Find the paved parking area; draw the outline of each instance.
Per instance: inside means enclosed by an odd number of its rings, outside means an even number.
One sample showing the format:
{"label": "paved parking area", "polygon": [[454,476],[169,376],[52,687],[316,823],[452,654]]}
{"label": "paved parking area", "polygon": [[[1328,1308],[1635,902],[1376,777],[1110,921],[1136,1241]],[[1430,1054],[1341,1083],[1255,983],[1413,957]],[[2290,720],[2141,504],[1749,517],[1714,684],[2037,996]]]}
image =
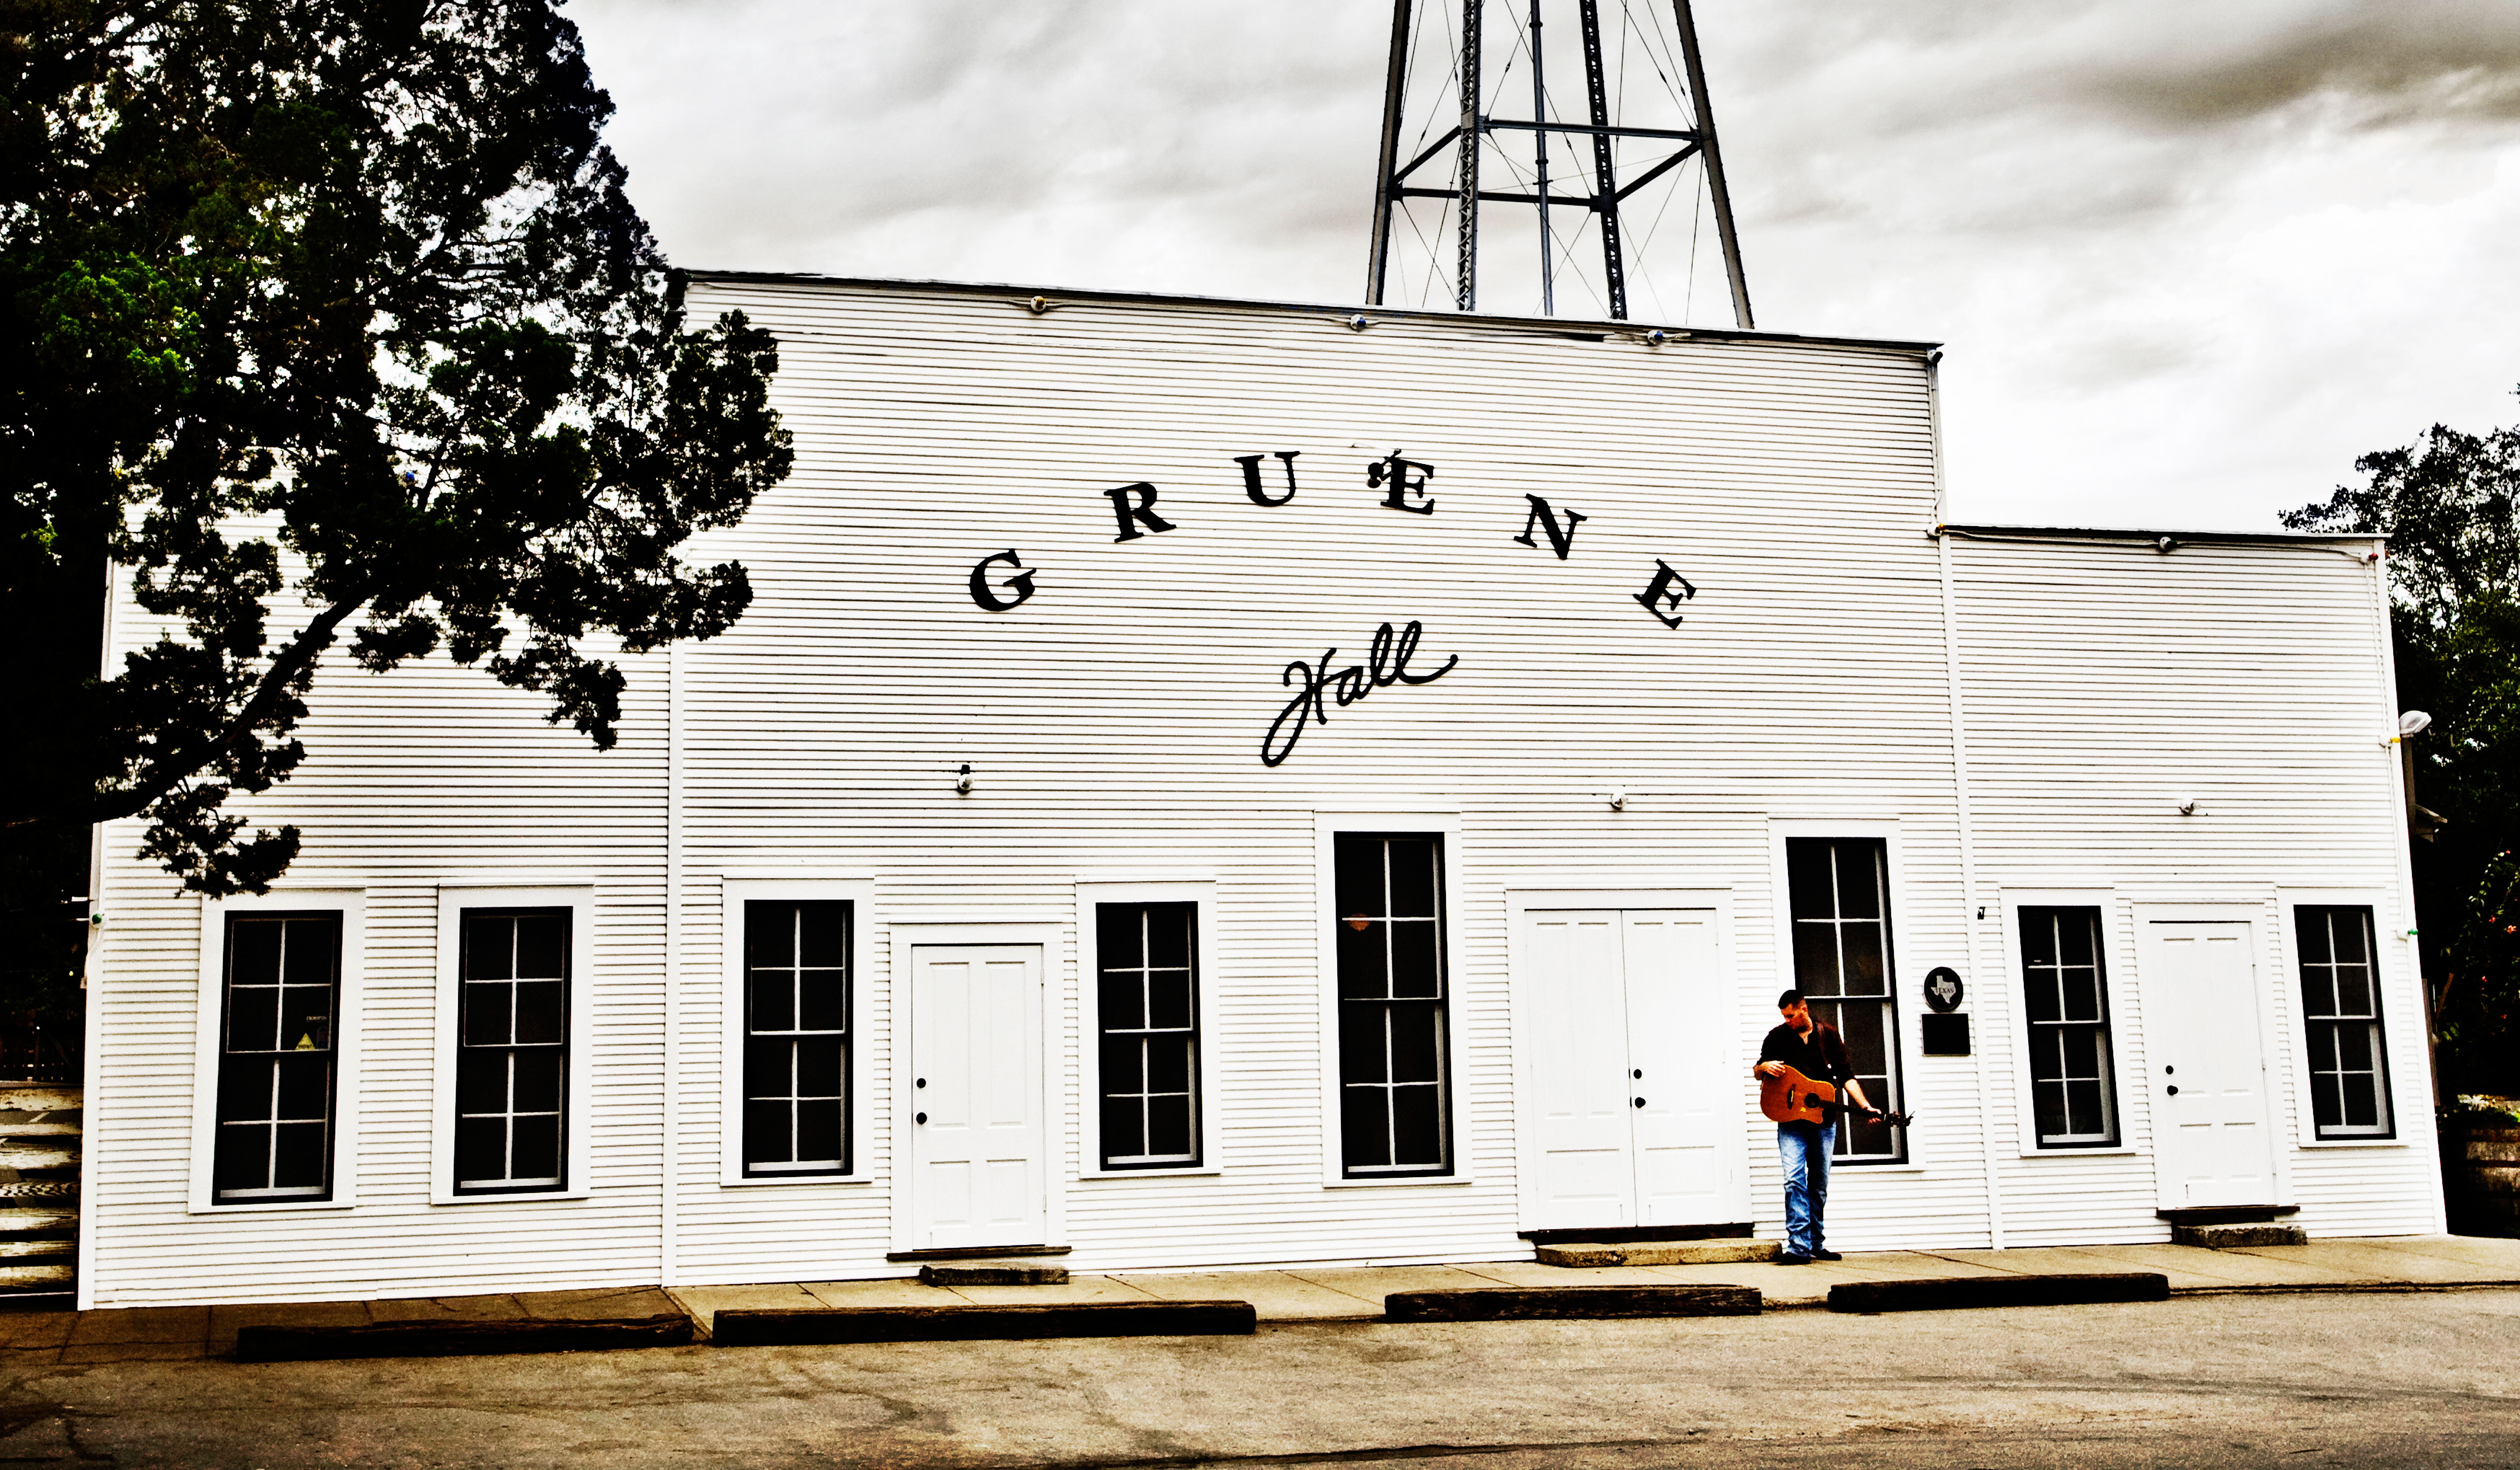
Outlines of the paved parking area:
{"label": "paved parking area", "polygon": [[0,1315],[0,1355],[22,1366],[230,1357],[238,1329],[248,1324],[341,1325],[419,1318],[582,1320],[688,1313],[702,1333],[718,1310],[1217,1299],[1249,1301],[1264,1323],[1377,1319],[1388,1292],[1506,1286],[1683,1283],[1738,1285],[1759,1289],[1770,1308],[1818,1308],[1835,1282],[2058,1272],[2151,1270],[2167,1274],[2174,1293],[2407,1289],[2520,1284],[2520,1240],[2421,1236],[2318,1241],[2306,1245],[2219,1250],[2164,1244],[1850,1254],[1843,1262],[1788,1267],[1759,1263],[1657,1267],[1565,1268],[1519,1262],[1080,1275],[1065,1285],[936,1287],[909,1278],[717,1286],[641,1287],[371,1301],[151,1308]]}

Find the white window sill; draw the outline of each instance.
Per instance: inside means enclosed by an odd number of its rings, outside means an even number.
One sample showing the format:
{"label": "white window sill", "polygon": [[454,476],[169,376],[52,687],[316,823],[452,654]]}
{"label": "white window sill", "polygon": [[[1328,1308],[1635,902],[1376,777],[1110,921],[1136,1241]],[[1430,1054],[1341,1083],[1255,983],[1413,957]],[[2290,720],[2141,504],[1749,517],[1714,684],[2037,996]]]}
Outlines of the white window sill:
{"label": "white window sill", "polygon": [[1416,1187],[1459,1187],[1475,1183],[1474,1176],[1419,1176],[1382,1179],[1372,1178],[1326,1180],[1322,1187],[1331,1189],[1378,1189]]}
{"label": "white window sill", "polygon": [[2301,1141],[2296,1146],[2305,1150],[2402,1148],[2410,1146],[2409,1140],[2403,1136],[2393,1137],[2353,1138],[2334,1138]]}
{"label": "white window sill", "polygon": [[591,1189],[581,1189],[474,1195],[433,1194],[428,1202],[433,1206],[472,1206],[510,1204],[527,1204],[555,1201],[581,1201],[591,1198]]}
{"label": "white window sill", "polygon": [[1861,1175],[1895,1174],[1923,1174],[1929,1172],[1931,1166],[1918,1163],[1865,1163],[1832,1161],[1829,1170],[1830,1180]]}
{"label": "white window sill", "polygon": [[2084,1148],[2070,1147],[2030,1148],[2022,1150],[2018,1157],[2026,1159],[2060,1159],[2101,1157],[2133,1157],[2142,1152],[2133,1146]]}
{"label": "white window sill", "polygon": [[352,1210],[358,1205],[355,1199],[325,1201],[270,1201],[188,1206],[188,1214],[208,1217],[253,1214],[338,1212]]}
{"label": "white window sill", "polygon": [[1075,1178],[1080,1180],[1136,1180],[1177,1178],[1221,1178],[1224,1172],[1221,1167],[1156,1167],[1133,1170],[1082,1170]]}
{"label": "white window sill", "polygon": [[769,1186],[798,1187],[835,1185],[863,1185],[875,1183],[875,1177],[864,1174],[848,1175],[819,1175],[766,1176],[720,1179],[720,1186],[730,1188],[749,1188]]}

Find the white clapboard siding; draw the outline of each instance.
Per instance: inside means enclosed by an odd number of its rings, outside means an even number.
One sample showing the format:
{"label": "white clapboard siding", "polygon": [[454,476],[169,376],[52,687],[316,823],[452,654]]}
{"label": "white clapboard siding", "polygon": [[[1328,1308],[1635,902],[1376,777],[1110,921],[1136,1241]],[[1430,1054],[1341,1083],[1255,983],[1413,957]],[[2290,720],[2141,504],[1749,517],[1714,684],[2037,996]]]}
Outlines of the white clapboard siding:
{"label": "white clapboard siding", "polygon": [[[1846,824],[1891,838],[1905,1103],[1920,1115],[1906,1165],[1839,1172],[1830,1239],[1846,1249],[1987,1244],[1993,1174],[2013,1238],[2160,1239],[2139,1106],[2130,1153],[2068,1161],[2020,1157],[2001,939],[1969,912],[2007,887],[2095,885],[2124,905],[2242,889],[2272,915],[2278,884],[2394,894],[2387,772],[2329,738],[2381,706],[2366,573],[2329,551],[1934,542],[1935,449],[1922,346],[1722,335],[1652,345],[1625,332],[1403,313],[1357,333],[1328,309],[1079,295],[1036,316],[1016,290],[717,276],[692,284],[697,319],[739,307],[781,339],[776,403],[796,437],[795,474],[689,557],[743,561],[756,599],[739,626],[709,643],[631,659],[621,746],[606,754],[542,722],[539,701],[435,658],[380,679],[329,658],[316,684],[302,774],[241,809],[307,831],[292,886],[358,888],[366,906],[355,1209],[188,1215],[197,989],[207,974],[197,905],[133,859],[136,824],[110,828],[91,1125],[92,1291],[100,1304],[430,1294],[608,1282],[811,1279],[902,1274],[895,949],[924,923],[1011,915],[1049,924],[1053,1231],[1076,1270],[1521,1256],[1508,895],[1532,890],[1693,890],[1718,905],[1748,1162],[1743,1218],[1778,1230],[1778,1165],[1746,1073],[1784,982],[1777,833]],[[431,1205],[439,886],[549,880],[593,888],[581,998],[594,1016],[587,1199]],[[1451,1061],[1459,1182],[1338,1187],[1328,1120],[1320,813],[1451,830]],[[741,941],[728,883],[780,876],[848,881],[860,901],[853,1181],[724,1183],[728,947]],[[1215,1156],[1198,1175],[1085,1178],[1092,986],[1076,959],[1078,882],[1202,879],[1213,960],[1203,1043]],[[1258,758],[1289,660],[1359,659],[1377,623],[1423,623],[1416,670],[1452,672],[1332,710],[1275,770]],[[2408,1228],[2429,1207],[2408,1148],[2305,1153],[2291,1173],[2314,1228]],[[1983,1057],[1921,1057],[1916,984],[1937,963],[1967,974]],[[1956,566],[1977,866],[1963,872],[1943,566]],[[1433,467],[1431,515],[1384,510],[1365,468],[1395,449]],[[1012,548],[1036,577],[1031,601],[992,615],[966,591],[975,561]],[[1252,505],[1234,457],[1300,450],[1291,504]],[[1569,559],[1519,543],[1530,494],[1584,515]],[[1106,489],[1143,480],[1175,529],[1119,544]],[[1660,557],[1699,589],[1675,631],[1637,604]],[[2175,831],[2159,814],[2165,780],[2212,814]],[[121,602],[115,646],[135,647],[148,621]]]}

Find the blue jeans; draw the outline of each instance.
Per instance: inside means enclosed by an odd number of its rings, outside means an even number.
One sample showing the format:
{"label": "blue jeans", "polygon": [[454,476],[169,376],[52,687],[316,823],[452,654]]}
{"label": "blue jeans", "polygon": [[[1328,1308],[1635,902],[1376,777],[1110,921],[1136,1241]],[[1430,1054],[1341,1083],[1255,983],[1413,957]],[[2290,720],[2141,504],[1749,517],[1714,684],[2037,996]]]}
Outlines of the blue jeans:
{"label": "blue jeans", "polygon": [[1819,1125],[1803,1122],[1778,1124],[1778,1146],[1783,1170],[1788,1253],[1806,1256],[1823,1248],[1823,1221],[1829,1164],[1835,1136],[1835,1125]]}

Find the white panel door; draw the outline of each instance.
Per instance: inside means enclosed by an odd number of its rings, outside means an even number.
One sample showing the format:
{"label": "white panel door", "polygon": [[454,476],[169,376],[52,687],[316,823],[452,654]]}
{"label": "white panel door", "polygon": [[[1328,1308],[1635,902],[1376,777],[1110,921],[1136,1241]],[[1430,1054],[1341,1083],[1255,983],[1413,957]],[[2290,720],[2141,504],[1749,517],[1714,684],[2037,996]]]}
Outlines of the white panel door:
{"label": "white panel door", "polygon": [[1633,1225],[1635,1206],[1632,1109],[1626,1063],[1626,991],[1619,912],[1537,912],[1527,916],[1523,970],[1516,978],[1529,986],[1524,1013],[1528,1016],[1536,1152],[1537,1214],[1531,1228]]}
{"label": "white panel door", "polygon": [[1047,1243],[1046,1136],[1041,1070],[1043,952],[1039,945],[914,946],[911,1025],[914,1109],[911,1179],[914,1249],[1037,1245]]}
{"label": "white panel door", "polygon": [[2254,927],[2246,921],[2150,921],[2142,926],[2141,975],[2160,1192],[2165,1208],[2276,1204],[2277,1198],[2263,1037],[2261,1033]]}
{"label": "white panel door", "polygon": [[1532,1136],[1528,1229],[1570,1229],[1724,1223],[1736,1219],[1731,1150],[1734,1090],[1728,1086],[1713,914],[1705,911],[1530,911],[1524,918],[1516,984],[1528,987],[1524,996]]}
{"label": "white panel door", "polygon": [[1646,1225],[1724,1223],[1732,1220],[1729,1172],[1730,1140],[1738,1128],[1738,1093],[1724,1065],[1723,1027],[1713,915],[1701,911],[1632,911],[1623,915],[1632,1122],[1634,1131],[1637,1224]]}

